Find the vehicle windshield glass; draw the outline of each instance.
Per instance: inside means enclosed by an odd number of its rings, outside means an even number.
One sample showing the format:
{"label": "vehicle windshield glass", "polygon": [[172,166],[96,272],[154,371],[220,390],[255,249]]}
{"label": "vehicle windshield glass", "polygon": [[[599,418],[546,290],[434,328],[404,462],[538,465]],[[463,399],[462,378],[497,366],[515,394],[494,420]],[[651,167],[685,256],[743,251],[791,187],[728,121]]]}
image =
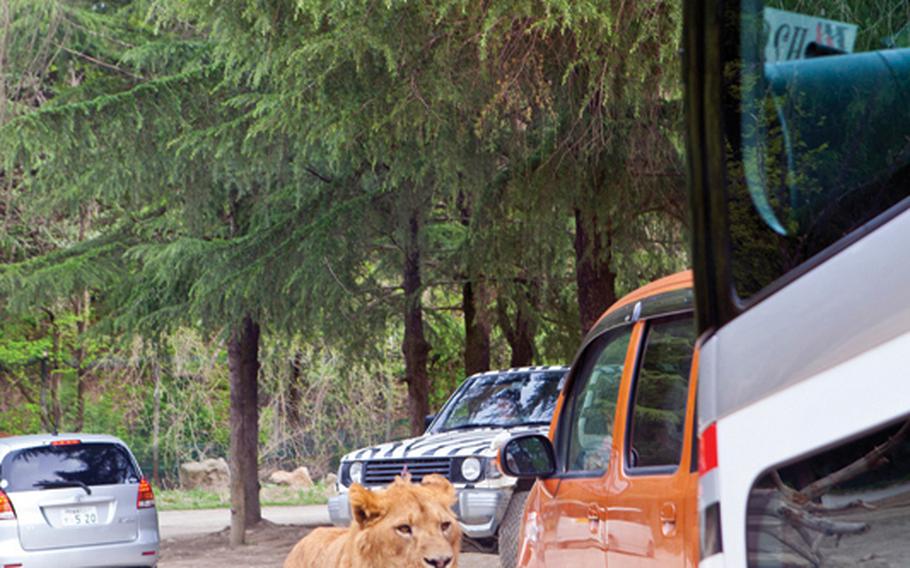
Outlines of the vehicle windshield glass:
{"label": "vehicle windshield glass", "polygon": [[807,1],[785,0],[762,1],[745,0],[742,5],[738,58],[732,49],[728,68],[741,70],[727,89],[727,106],[737,110],[740,120],[729,122],[731,145],[728,205],[733,277],[739,298],[750,297],[910,196],[910,114],[907,110],[907,98],[910,94],[910,1],[822,0]]}
{"label": "vehicle windshield glass", "polygon": [[548,424],[552,416],[565,372],[561,371],[534,372],[530,371],[477,377],[464,389],[460,391],[447,407],[444,414],[433,430],[438,432],[456,429],[485,426],[505,427],[529,424]]}
{"label": "vehicle windshield glass", "polygon": [[0,471],[0,484],[7,492],[38,490],[73,485],[97,486],[130,483],[138,483],[139,476],[127,452],[119,445],[107,443],[86,443],[70,445],[34,447],[11,452],[3,461]]}

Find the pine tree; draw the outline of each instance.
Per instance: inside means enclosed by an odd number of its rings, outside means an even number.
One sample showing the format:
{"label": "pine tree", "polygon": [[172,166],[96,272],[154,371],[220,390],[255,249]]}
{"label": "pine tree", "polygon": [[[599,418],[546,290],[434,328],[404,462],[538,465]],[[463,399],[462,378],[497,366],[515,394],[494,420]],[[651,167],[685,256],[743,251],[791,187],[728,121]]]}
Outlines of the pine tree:
{"label": "pine tree", "polygon": [[[445,350],[447,318],[440,316],[449,303],[464,314],[465,368],[480,371],[499,358],[497,341],[509,344],[513,365],[569,357],[582,331],[620,291],[679,264],[679,223],[672,206],[681,190],[674,122],[679,114],[673,59],[679,10],[664,4],[532,2],[521,4],[459,0],[356,2],[223,0],[120,0],[112,3],[0,0],[0,26],[5,26],[0,65],[19,52],[14,83],[4,80],[0,151],[7,201],[34,202],[77,237],[49,248],[16,233],[20,253],[0,273],[0,289],[6,306],[33,307],[90,296],[74,313],[90,313],[98,328],[153,337],[186,325],[227,341],[232,390],[232,542],[242,541],[246,524],[259,521],[256,444],[258,351],[263,336],[292,336],[341,346],[361,361],[383,352],[376,345],[388,337],[400,337],[412,432],[421,432],[435,386],[429,371]],[[34,65],[28,57],[28,30],[38,30],[66,48]],[[46,79],[39,89],[17,79],[35,74]],[[29,18],[7,18],[10,7]]]}

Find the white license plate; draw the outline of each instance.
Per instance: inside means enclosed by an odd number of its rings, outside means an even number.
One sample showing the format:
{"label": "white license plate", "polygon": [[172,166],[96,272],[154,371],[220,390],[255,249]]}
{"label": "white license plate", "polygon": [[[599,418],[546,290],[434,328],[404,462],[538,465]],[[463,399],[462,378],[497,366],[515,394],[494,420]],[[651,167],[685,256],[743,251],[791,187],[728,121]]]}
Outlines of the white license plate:
{"label": "white license plate", "polygon": [[89,507],[73,507],[64,509],[62,513],[62,525],[67,527],[78,526],[86,526],[95,525],[99,523],[97,508],[93,506]]}

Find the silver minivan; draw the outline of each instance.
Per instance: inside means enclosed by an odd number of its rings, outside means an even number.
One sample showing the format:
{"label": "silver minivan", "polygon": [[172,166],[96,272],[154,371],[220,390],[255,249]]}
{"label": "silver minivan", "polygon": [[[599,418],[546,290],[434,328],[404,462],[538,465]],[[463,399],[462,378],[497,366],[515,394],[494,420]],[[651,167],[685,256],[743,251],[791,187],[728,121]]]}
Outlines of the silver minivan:
{"label": "silver minivan", "polygon": [[157,565],[159,552],[159,534],[157,513],[152,489],[126,445],[116,437],[103,435],[61,434],[24,436],[0,438],[0,567],[49,568],[153,567]]}

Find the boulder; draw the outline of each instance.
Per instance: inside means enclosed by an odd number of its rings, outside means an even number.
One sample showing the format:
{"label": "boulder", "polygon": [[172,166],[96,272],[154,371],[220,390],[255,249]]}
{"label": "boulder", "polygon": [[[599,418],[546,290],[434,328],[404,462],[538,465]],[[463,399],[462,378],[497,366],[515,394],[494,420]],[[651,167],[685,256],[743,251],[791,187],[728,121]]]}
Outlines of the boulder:
{"label": "boulder", "polygon": [[208,459],[198,462],[189,462],[182,464],[179,469],[179,481],[182,489],[196,489],[215,490],[228,488],[230,484],[230,475],[228,463],[222,458]]}
{"label": "boulder", "polygon": [[323,482],[325,489],[326,496],[330,497],[334,496],[338,494],[337,487],[337,482],[338,478],[335,473],[329,473],[324,477]]}
{"label": "boulder", "polygon": [[296,469],[292,472],[283,471],[281,470],[273,472],[269,477],[269,481],[277,485],[287,486],[297,489],[313,487],[313,482],[308,469],[303,466]]}
{"label": "boulder", "polygon": [[291,472],[281,470],[277,470],[268,475],[268,482],[277,485],[289,485],[292,476]]}

